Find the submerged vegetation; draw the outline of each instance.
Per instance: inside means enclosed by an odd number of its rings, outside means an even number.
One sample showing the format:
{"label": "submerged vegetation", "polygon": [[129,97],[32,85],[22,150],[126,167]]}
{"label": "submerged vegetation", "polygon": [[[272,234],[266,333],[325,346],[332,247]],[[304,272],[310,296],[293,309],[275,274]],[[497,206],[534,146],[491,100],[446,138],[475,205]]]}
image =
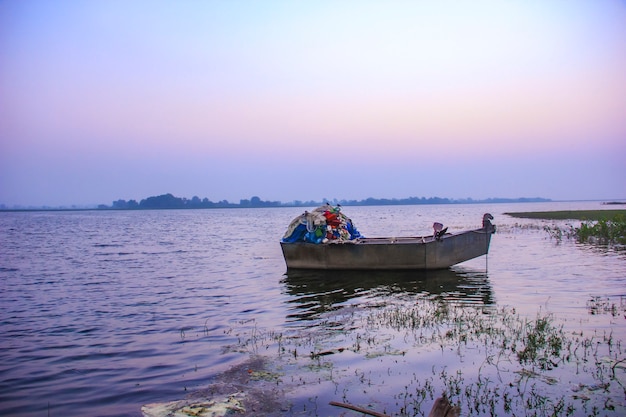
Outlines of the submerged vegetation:
{"label": "submerged vegetation", "polygon": [[[317,324],[288,334],[258,330],[255,323],[241,323],[230,331],[238,340],[226,350],[269,356],[273,369],[268,372],[276,386],[290,393],[290,412],[299,415],[326,415],[329,401],[337,400],[396,416],[425,416],[436,398],[443,395],[462,408],[462,416],[617,416],[626,414],[626,344],[610,329],[598,331],[567,330],[553,315],[540,312],[534,317],[525,316],[510,308],[453,303],[441,297],[424,297],[410,302],[398,300],[385,305],[350,306],[323,316]],[[590,315],[610,315],[610,320],[621,319],[626,311],[626,306],[595,297],[587,303]]]}

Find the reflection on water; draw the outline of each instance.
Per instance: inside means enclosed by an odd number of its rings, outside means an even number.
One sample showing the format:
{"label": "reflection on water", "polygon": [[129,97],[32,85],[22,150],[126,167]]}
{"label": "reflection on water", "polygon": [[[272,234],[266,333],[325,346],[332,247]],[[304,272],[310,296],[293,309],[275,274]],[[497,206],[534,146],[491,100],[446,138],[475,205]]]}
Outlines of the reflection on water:
{"label": "reflection on water", "polygon": [[375,297],[393,296],[397,297],[416,296],[424,297],[437,296],[449,301],[461,304],[484,305],[494,305],[492,289],[486,272],[458,269],[423,271],[358,271],[288,270],[282,281],[285,287],[286,293],[292,297],[289,302],[292,306],[286,319],[293,321],[317,319],[320,314],[339,309],[344,305]]}

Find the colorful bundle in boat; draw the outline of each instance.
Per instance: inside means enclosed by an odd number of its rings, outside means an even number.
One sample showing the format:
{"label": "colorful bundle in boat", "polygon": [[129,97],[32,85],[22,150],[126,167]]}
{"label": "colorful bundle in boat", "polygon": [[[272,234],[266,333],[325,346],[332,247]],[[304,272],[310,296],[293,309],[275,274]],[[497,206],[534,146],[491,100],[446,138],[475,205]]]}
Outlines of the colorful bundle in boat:
{"label": "colorful bundle in boat", "polygon": [[291,222],[282,240],[284,242],[306,242],[318,244],[325,243],[337,243],[356,239],[362,237],[350,219],[341,212],[341,207],[326,204],[317,208],[310,212],[306,211]]}

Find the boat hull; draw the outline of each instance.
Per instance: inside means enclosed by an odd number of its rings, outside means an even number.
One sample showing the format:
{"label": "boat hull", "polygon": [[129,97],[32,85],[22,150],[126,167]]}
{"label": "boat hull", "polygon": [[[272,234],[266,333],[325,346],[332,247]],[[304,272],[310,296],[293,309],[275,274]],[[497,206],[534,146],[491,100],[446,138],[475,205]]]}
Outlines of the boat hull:
{"label": "boat hull", "polygon": [[380,238],[364,238],[342,243],[317,244],[301,242],[290,243],[281,241],[281,246],[285,260],[288,269],[361,270],[417,270],[444,269],[459,263],[484,255],[488,253],[491,237],[493,230],[484,228],[445,235],[436,240],[433,236],[423,237]]}

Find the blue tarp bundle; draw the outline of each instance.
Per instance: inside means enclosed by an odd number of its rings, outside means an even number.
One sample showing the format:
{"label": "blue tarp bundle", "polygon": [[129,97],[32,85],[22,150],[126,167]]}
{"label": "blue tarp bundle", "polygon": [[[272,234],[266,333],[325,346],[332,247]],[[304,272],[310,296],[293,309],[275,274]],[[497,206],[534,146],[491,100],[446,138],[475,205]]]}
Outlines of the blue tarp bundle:
{"label": "blue tarp bundle", "polygon": [[284,242],[306,242],[318,244],[332,242],[340,242],[352,240],[362,237],[350,219],[342,213],[340,206],[334,207],[329,204],[326,204],[317,208],[311,212],[306,211],[291,222],[282,240]]}

